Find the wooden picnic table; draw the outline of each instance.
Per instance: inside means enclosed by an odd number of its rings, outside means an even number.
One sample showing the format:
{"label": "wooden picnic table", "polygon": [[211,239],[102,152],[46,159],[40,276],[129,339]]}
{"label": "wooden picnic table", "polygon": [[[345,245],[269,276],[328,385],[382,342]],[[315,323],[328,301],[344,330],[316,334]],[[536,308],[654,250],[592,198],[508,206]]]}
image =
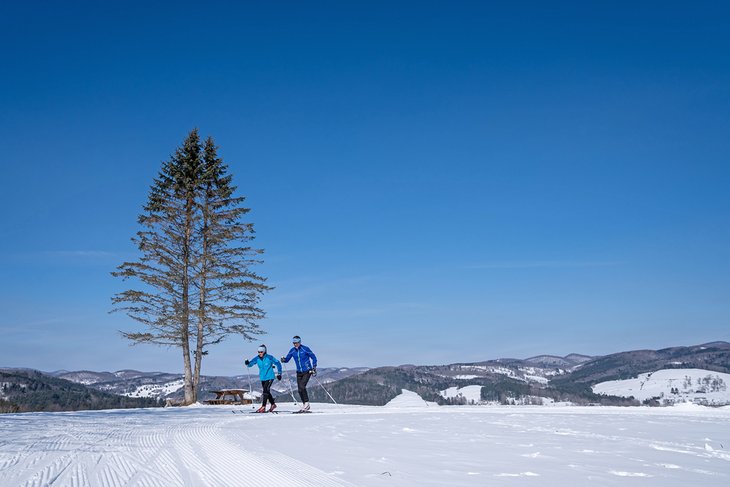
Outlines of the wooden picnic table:
{"label": "wooden picnic table", "polygon": [[249,391],[242,389],[223,389],[225,390],[208,391],[216,394],[216,398],[211,400],[205,401],[208,404],[251,404],[253,400],[244,398],[244,394]]}

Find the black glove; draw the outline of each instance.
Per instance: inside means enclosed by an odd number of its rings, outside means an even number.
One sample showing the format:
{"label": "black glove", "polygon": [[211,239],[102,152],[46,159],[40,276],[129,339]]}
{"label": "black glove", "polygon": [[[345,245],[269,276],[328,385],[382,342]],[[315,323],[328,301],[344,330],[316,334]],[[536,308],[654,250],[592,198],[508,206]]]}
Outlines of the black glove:
{"label": "black glove", "polygon": [[279,381],[281,381],[282,377],[281,374],[277,374],[279,375],[276,375],[276,379]]}
{"label": "black glove", "polygon": [[285,362],[286,358],[287,357],[282,356],[281,358],[281,362]]}
{"label": "black glove", "polygon": [[249,365],[250,362],[247,358],[244,362],[245,365]]}
{"label": "black glove", "polygon": [[314,368],[310,370],[309,373],[314,376],[317,374],[316,369],[317,368]]}

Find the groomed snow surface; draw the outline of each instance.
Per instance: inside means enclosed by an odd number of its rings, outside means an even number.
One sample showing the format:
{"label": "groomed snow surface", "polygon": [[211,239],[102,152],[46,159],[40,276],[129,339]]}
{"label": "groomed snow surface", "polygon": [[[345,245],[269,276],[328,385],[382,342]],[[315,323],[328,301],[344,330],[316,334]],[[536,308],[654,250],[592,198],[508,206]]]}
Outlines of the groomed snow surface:
{"label": "groomed snow surface", "polygon": [[287,414],[296,408],[291,404],[280,405],[281,414],[249,414],[252,408],[227,406],[0,415],[0,486],[235,486],[258,485],[287,486],[546,486],[723,486],[730,485],[730,408],[708,408],[689,404],[666,408],[437,406],[407,392],[384,407],[313,405],[314,414]]}

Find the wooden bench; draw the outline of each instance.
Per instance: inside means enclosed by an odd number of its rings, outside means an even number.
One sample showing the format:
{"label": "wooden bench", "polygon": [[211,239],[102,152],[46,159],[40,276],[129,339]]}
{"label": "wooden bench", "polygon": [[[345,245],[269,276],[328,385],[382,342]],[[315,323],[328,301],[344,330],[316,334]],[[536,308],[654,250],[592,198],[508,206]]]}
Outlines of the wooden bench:
{"label": "wooden bench", "polygon": [[214,405],[225,404],[251,404],[252,400],[244,397],[244,394],[249,392],[247,390],[241,389],[224,389],[226,390],[208,391],[215,394],[217,398],[205,401],[206,404]]}

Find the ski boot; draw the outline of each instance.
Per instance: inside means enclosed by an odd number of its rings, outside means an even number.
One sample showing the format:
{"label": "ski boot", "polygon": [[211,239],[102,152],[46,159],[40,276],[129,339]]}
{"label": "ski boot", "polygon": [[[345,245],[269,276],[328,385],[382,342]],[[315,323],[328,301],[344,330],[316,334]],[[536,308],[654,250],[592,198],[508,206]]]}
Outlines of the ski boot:
{"label": "ski boot", "polygon": [[275,404],[271,404],[270,409],[269,408],[268,412],[274,412],[274,411],[277,407],[277,405]]}
{"label": "ski boot", "polygon": [[257,413],[264,413],[266,412],[266,408],[265,406],[261,406],[258,410],[254,411]]}

